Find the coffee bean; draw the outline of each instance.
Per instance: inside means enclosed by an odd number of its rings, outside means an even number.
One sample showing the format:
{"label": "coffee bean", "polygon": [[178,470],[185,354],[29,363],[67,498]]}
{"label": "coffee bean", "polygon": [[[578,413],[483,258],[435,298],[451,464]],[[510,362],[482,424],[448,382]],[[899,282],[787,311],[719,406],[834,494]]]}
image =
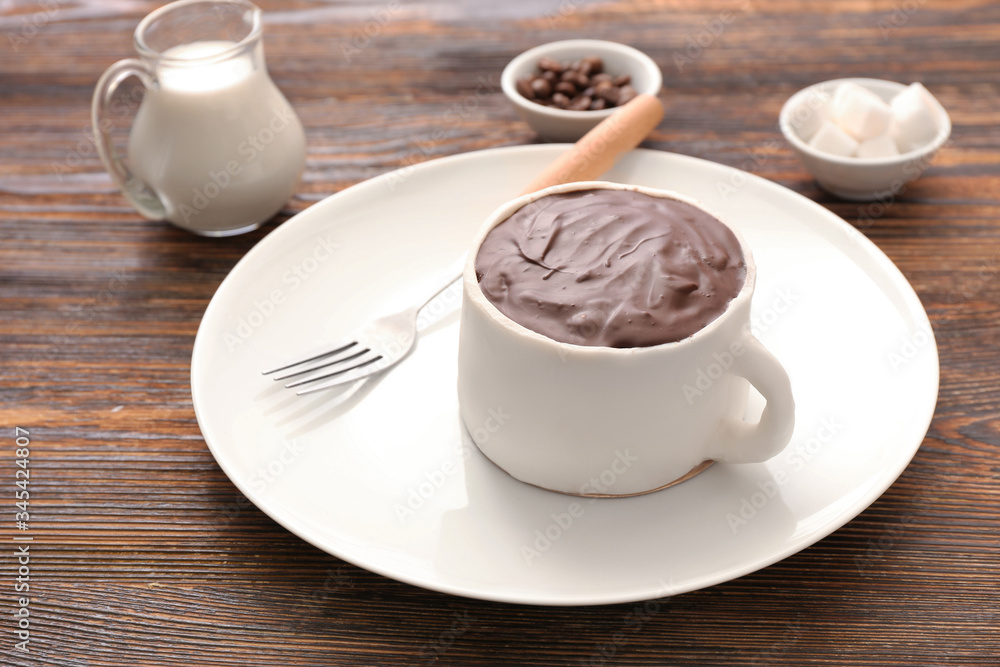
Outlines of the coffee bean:
{"label": "coffee bean", "polygon": [[638,95],[638,92],[630,85],[624,85],[618,91],[617,105],[623,105]]}
{"label": "coffee bean", "polygon": [[571,83],[581,90],[587,88],[590,84],[589,78],[579,72],[572,70],[568,70],[561,75],[561,81]]}
{"label": "coffee bean", "polygon": [[535,95],[532,86],[532,79],[528,77],[516,80],[516,89],[519,94],[530,100],[535,100]]}
{"label": "coffee bean", "polygon": [[564,63],[551,58],[540,58],[535,74],[515,81],[518,94],[531,101],[549,107],[574,110],[599,110],[623,105],[639,93],[630,85],[631,79],[629,74],[614,75],[604,71],[604,62],[599,56],[591,55],[572,62]]}
{"label": "coffee bean", "polygon": [[619,89],[614,86],[610,81],[603,81],[595,86],[595,94],[609,103],[609,106],[614,106],[618,103],[619,95]]}
{"label": "coffee bean", "polygon": [[577,86],[567,81],[561,81],[556,85],[555,90],[566,95],[571,98],[575,97],[578,91]]}
{"label": "coffee bean", "polygon": [[549,81],[542,78],[532,80],[532,90],[536,97],[541,99],[548,98],[552,93],[552,86]]}
{"label": "coffee bean", "polygon": [[593,73],[595,74],[603,72],[603,61],[600,57],[594,56],[589,56],[581,60],[581,62],[589,67],[589,73]]}
{"label": "coffee bean", "polygon": [[541,58],[538,63],[538,68],[544,71],[550,71],[560,73],[564,71],[565,67],[562,63],[550,58]]}

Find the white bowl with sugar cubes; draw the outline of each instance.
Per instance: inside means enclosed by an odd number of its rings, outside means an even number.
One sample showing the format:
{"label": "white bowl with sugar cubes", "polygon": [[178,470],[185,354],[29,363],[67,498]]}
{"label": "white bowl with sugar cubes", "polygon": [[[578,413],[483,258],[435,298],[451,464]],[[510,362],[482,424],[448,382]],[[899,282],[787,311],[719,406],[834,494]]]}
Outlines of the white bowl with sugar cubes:
{"label": "white bowl with sugar cubes", "polygon": [[905,84],[877,79],[851,78],[827,81],[803,89],[791,97],[782,108],[779,119],[781,130],[806,167],[824,189],[845,199],[864,201],[891,198],[901,193],[909,183],[920,176],[951,134],[950,117],[938,100],[920,83]]}

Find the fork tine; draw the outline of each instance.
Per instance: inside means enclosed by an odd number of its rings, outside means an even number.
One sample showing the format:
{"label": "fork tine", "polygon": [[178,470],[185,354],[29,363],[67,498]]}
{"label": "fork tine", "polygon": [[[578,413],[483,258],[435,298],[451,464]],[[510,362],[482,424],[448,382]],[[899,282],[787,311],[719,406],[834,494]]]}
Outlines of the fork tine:
{"label": "fork tine", "polygon": [[317,363],[304,362],[304,365],[293,367],[289,370],[280,374],[273,376],[273,380],[277,381],[304,374],[338,364],[350,361],[370,352],[369,348],[363,348],[355,352],[353,347],[360,347],[356,345],[352,345],[345,350],[352,353],[346,356],[334,358],[337,353],[345,351],[343,347],[336,353],[316,357],[321,361]]}
{"label": "fork tine", "polygon": [[[346,367],[323,371],[321,374],[308,376],[283,385],[287,388],[291,388],[338,376],[343,376],[349,372],[361,369],[371,372],[366,367],[382,359],[382,355],[377,355],[364,359],[355,361],[356,357],[361,355],[357,355],[351,358],[352,364]],[[338,384],[351,380],[339,377],[334,381],[323,385],[323,388],[335,386]],[[306,393],[315,389],[310,388],[301,393]],[[368,373],[362,373],[357,377],[361,377]],[[367,350],[363,354],[371,351]]]}
{"label": "fork tine", "polygon": [[311,353],[306,356],[272,369],[268,370],[262,371],[262,375],[268,375],[326,357],[340,353],[357,344],[356,342],[352,341],[335,348],[319,353]]}
{"label": "fork tine", "polygon": [[318,382],[318,383],[301,389],[297,391],[297,395],[304,395],[324,390],[358,381],[375,375],[389,368],[375,363],[382,359],[382,357],[378,357],[352,368],[343,371],[338,375],[324,382],[319,382],[322,378],[313,378],[308,382]]}

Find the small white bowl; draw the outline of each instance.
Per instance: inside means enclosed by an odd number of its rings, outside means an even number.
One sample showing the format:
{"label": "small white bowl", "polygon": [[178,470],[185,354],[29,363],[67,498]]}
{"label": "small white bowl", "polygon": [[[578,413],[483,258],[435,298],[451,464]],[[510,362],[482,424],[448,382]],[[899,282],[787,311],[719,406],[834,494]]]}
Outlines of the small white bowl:
{"label": "small white bowl", "polygon": [[614,75],[628,74],[632,77],[631,85],[641,94],[658,95],[662,84],[662,74],[656,63],[647,55],[631,47],[614,42],[599,40],[578,39],[547,43],[524,52],[512,60],[505,68],[501,76],[501,87],[506,96],[511,100],[522,119],[528,123],[543,140],[553,142],[574,142],[611,114],[615,108],[592,111],[573,111],[547,107],[527,99],[515,90],[517,80],[531,75],[536,71],[539,60],[546,57],[564,63],[592,55],[602,58],[606,71]]}
{"label": "small white bowl", "polygon": [[838,85],[849,82],[858,84],[873,92],[887,102],[907,87],[903,84],[884,80],[862,78],[847,78],[827,81],[810,86],[793,95],[782,107],[779,118],[779,124],[782,132],[807,169],[824,189],[844,199],[862,201],[891,198],[899,194],[908,183],[918,178],[929,165],[940,148],[951,134],[951,122],[946,110],[934,99],[934,105],[938,120],[939,133],[934,140],[924,146],[896,156],[881,158],[842,157],[822,152],[808,145],[796,132],[792,120],[797,111],[821,94],[831,95]]}

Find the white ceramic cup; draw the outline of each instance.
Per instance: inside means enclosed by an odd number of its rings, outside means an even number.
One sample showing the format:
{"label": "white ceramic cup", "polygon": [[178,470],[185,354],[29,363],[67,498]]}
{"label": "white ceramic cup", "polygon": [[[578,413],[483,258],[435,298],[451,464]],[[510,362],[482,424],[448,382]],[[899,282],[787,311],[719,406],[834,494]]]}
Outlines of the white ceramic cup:
{"label": "white ceramic cup", "polygon": [[[683,201],[704,209],[698,202],[668,191],[602,182],[583,182],[551,187],[513,200],[495,211],[481,228],[471,247],[465,269],[458,365],[458,390],[461,419],[478,447],[490,460],[519,480],[553,491],[586,496],[626,496],[658,490],[694,475],[713,461],[740,463],[765,461],[781,451],[791,438],[794,424],[794,404],[789,378],[777,359],[750,333],[750,311],[756,271],[751,252],[737,231],[746,264],[745,284],[722,315],[691,336],[680,341],[647,347],[617,348],[577,345],[559,342],[528,329],[503,315],[484,295],[476,278],[475,259],[488,232],[522,207],[549,194],[592,188],[623,189]],[[766,405],[758,423],[744,421],[750,383],[765,397]]]}

